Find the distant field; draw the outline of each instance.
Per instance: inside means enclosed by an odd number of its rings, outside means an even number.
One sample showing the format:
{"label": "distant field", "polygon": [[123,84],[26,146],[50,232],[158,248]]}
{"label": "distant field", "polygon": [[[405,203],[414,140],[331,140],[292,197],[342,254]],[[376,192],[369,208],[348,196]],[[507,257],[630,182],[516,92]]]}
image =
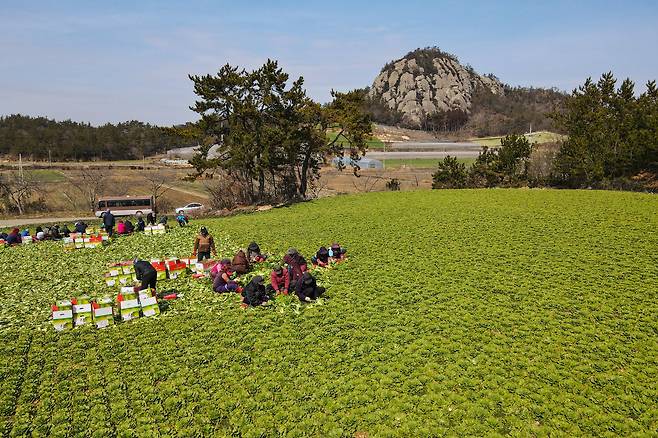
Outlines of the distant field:
{"label": "distant field", "polygon": [[[368,149],[384,149],[384,143],[379,139],[375,137],[371,137],[367,142],[366,141]],[[338,133],[336,132],[330,132],[326,134],[329,141],[333,141],[337,137]],[[343,137],[338,140],[338,144],[345,146],[349,146],[347,140]]]}
{"label": "distant field", "polygon": [[[540,131],[533,133],[529,134],[525,134],[525,136],[530,142],[534,142],[539,144],[556,142],[561,141],[564,137],[563,135],[545,131]],[[500,146],[500,143],[502,136],[498,136],[496,137],[490,137],[474,138],[469,140],[473,142],[482,146],[494,147],[495,146]]]}
{"label": "distant field", "polygon": [[61,182],[66,180],[66,176],[62,172],[58,170],[40,169],[25,171],[25,174],[30,176],[34,179],[40,182]]}
{"label": "distant field", "polygon": [[[386,168],[398,168],[403,166],[415,168],[435,168],[442,159],[428,158],[430,159],[390,159],[382,160]],[[466,157],[468,158],[457,158],[458,162],[463,163],[467,166],[471,165],[475,162],[475,158]]]}

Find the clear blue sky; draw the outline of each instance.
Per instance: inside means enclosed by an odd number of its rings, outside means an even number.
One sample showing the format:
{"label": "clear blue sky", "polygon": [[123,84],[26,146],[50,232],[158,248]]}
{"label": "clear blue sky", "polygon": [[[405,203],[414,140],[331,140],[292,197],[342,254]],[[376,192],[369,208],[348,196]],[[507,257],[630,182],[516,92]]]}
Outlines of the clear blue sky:
{"label": "clear blue sky", "polygon": [[136,119],[161,124],[171,124],[196,119],[188,107],[195,100],[187,74],[210,74],[226,63],[252,68],[269,58],[277,59],[291,76],[304,76],[309,95],[319,101],[327,101],[331,89],[346,90],[369,85],[385,63],[417,47],[436,45],[452,53],[482,73],[493,73],[507,83],[573,89],[589,76],[597,77],[610,69],[619,77],[629,77],[642,87],[647,80],[658,78],[658,1],[421,1],[417,0],[395,1],[178,1],[0,1],[0,115],[19,113],[99,123]]}

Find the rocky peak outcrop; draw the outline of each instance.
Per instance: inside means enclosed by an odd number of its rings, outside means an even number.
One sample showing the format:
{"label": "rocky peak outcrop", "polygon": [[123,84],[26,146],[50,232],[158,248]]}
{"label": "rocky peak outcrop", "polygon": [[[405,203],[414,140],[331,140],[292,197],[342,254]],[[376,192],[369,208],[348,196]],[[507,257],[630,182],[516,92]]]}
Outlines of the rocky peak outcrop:
{"label": "rocky peak outcrop", "polygon": [[410,125],[420,125],[423,117],[440,111],[457,110],[469,112],[473,93],[480,86],[486,87],[496,94],[503,92],[503,86],[496,77],[477,74],[472,68],[462,66],[456,58],[437,49],[430,48],[417,50],[408,54],[403,58],[387,64],[375,79],[370,91],[372,97],[381,99],[391,109],[401,112],[405,122]]}

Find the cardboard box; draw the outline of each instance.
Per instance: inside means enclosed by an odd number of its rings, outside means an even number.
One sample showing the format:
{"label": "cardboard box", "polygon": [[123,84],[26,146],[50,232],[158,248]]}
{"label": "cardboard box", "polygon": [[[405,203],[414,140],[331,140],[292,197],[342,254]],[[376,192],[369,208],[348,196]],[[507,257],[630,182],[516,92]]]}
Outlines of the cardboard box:
{"label": "cardboard box", "polygon": [[91,302],[91,298],[87,295],[81,295],[76,297],[72,300],[72,304],[79,304],[77,305],[84,304],[90,304]]}
{"label": "cardboard box", "polygon": [[72,329],[73,325],[73,314],[71,309],[66,310],[60,310],[52,312],[52,320],[53,326],[56,331],[62,331],[68,329]]}
{"label": "cardboard box", "polygon": [[121,288],[120,292],[124,300],[132,300],[137,298],[137,294],[132,286],[128,286],[130,287],[121,287]]}
{"label": "cardboard box", "polygon": [[111,303],[109,306],[98,304],[102,307],[93,307],[93,317],[94,323],[97,328],[103,328],[108,327],[114,324],[113,309]]}
{"label": "cardboard box", "polygon": [[182,258],[179,260],[187,266],[192,268],[197,263],[198,259],[196,258]]}
{"label": "cardboard box", "polygon": [[145,297],[140,299],[140,305],[142,310],[142,314],[146,317],[158,315],[160,314],[160,312],[156,297]]}
{"label": "cardboard box", "polygon": [[56,301],[56,307],[57,307],[59,311],[68,310],[72,310],[72,304],[70,300],[58,300],[60,301]]}
{"label": "cardboard box", "polygon": [[140,308],[139,301],[136,299],[129,300],[125,300],[120,302],[120,313],[122,321],[128,321],[134,319],[139,318],[139,314]]}
{"label": "cardboard box", "polygon": [[166,228],[164,225],[160,224],[153,227],[152,228],[152,234],[165,234],[166,232]]}
{"label": "cardboard box", "polygon": [[176,279],[180,276],[184,274],[187,271],[185,270],[172,270],[174,271],[169,271],[169,279]]}
{"label": "cardboard box", "polygon": [[107,286],[111,286],[109,287],[116,286],[118,283],[118,277],[109,275],[109,273],[106,273],[104,276],[105,281]]}
{"label": "cardboard box", "polygon": [[124,285],[124,286],[132,283],[133,281],[133,274],[120,274],[117,278],[119,282],[119,284]]}
{"label": "cardboard box", "polygon": [[75,326],[81,326],[92,322],[93,317],[92,316],[92,311],[91,304],[87,303],[85,304],[81,304],[73,305],[73,318]]}
{"label": "cardboard box", "polygon": [[211,271],[212,269],[218,262],[214,260],[206,259],[201,262],[197,262],[195,265],[194,271],[198,273],[207,273]]}
{"label": "cardboard box", "polygon": [[33,239],[32,236],[23,236],[21,239],[22,244],[29,244],[33,243]]}

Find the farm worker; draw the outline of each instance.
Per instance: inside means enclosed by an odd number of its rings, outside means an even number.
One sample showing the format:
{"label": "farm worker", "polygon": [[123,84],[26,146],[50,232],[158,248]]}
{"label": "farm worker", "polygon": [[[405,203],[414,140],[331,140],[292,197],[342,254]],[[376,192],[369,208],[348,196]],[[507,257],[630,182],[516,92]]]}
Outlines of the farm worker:
{"label": "farm worker", "polygon": [[36,239],[40,241],[43,241],[45,238],[45,233],[42,231],[38,231],[36,234]]}
{"label": "farm worker", "polygon": [[199,235],[195,239],[193,251],[193,256],[198,256],[198,260],[201,261],[205,259],[210,259],[210,255],[211,251],[214,256],[218,255],[216,251],[213,237],[209,234],[206,227],[201,227]]}
{"label": "farm worker", "polygon": [[303,256],[294,248],[290,248],[287,252],[283,259],[283,264],[287,264],[290,276],[291,282],[294,286],[299,279],[307,269],[307,263]]}
{"label": "farm worker", "polygon": [[290,277],[287,269],[283,269],[280,264],[276,264],[270,276],[271,284],[267,286],[268,295],[272,295],[281,293],[285,295],[288,295],[290,281]]}
{"label": "farm worker", "polygon": [[267,292],[265,287],[263,283],[263,276],[255,276],[251,281],[244,289],[243,294],[243,303],[253,306],[257,306],[261,305],[265,303],[271,299]]}
{"label": "farm worker", "polygon": [[318,251],[315,256],[312,257],[312,262],[314,266],[328,267],[329,263],[329,252],[326,247],[322,246]]}
{"label": "farm worker", "polygon": [[51,229],[50,233],[53,240],[57,240],[61,239],[61,233],[60,235],[59,225],[55,224]]}
{"label": "farm worker", "polygon": [[19,232],[20,231],[18,228],[14,228],[5,240],[7,245],[17,245],[22,243],[22,239]]}
{"label": "farm worker", "polygon": [[147,223],[150,225],[155,225],[156,221],[156,217],[154,213],[153,212],[149,212],[147,215]]}
{"label": "farm worker", "polygon": [[218,263],[213,266],[210,272],[210,277],[214,280],[217,275],[218,275],[225,270],[229,275],[230,276],[231,267],[231,263],[230,259],[226,258],[224,259],[223,259]]}
{"label": "farm worker", "polygon": [[261,253],[260,247],[257,243],[252,241],[248,246],[247,251],[248,258],[250,262],[254,263],[259,263],[265,261],[267,257]]}
{"label": "farm worker", "polygon": [[26,230],[21,231],[21,237],[25,237],[30,235],[28,229],[24,229]]}
{"label": "farm worker", "polygon": [[186,225],[187,223],[187,219],[185,215],[182,212],[177,215],[176,219],[179,225],[179,227],[182,227]]}
{"label": "farm worker", "polygon": [[157,277],[157,273],[155,269],[150,262],[142,260],[135,258],[133,263],[137,280],[141,280],[142,284],[134,288],[135,292],[136,292],[149,288],[156,290]]}
{"label": "farm worker", "polygon": [[127,233],[125,224],[123,220],[119,220],[118,222],[117,229],[117,233],[121,235]]}
{"label": "farm worker", "polygon": [[334,242],[331,246],[329,252],[329,256],[335,261],[339,261],[343,260],[346,256],[346,249],[342,248],[338,243]]}
{"label": "farm worker", "polygon": [[325,288],[317,286],[316,280],[309,272],[305,272],[298,282],[296,286],[296,294],[301,302],[309,302],[318,298],[325,292]]}
{"label": "farm worker", "polygon": [[243,275],[247,273],[250,269],[250,265],[249,261],[246,256],[245,252],[241,248],[236,254],[232,260],[231,264],[232,266],[232,270],[239,275]]}
{"label": "farm worker", "polygon": [[134,225],[132,223],[128,218],[124,223],[125,227],[125,230],[126,234],[130,234],[133,233],[134,229]]}
{"label": "farm worker", "polygon": [[69,237],[71,232],[66,224],[65,224],[61,230],[62,235],[65,237]]}
{"label": "farm worker", "polygon": [[77,233],[84,234],[86,233],[87,225],[84,221],[77,221],[75,225],[75,232]]}
{"label": "farm worker", "polygon": [[214,278],[213,283],[213,290],[216,292],[221,292],[238,291],[239,289],[237,283],[229,279],[230,271],[230,264],[226,264],[222,263],[220,270]]}
{"label": "farm worker", "polygon": [[115,217],[114,216],[109,209],[108,209],[103,216],[103,224],[105,229],[109,236],[113,236],[114,232],[115,221]]}
{"label": "farm worker", "polygon": [[145,224],[144,220],[140,215],[137,220],[136,229],[136,231],[143,232],[145,229],[146,224]]}
{"label": "farm worker", "polygon": [[168,221],[168,217],[165,215],[164,215],[160,218],[159,223],[159,224],[164,225],[166,226]]}

